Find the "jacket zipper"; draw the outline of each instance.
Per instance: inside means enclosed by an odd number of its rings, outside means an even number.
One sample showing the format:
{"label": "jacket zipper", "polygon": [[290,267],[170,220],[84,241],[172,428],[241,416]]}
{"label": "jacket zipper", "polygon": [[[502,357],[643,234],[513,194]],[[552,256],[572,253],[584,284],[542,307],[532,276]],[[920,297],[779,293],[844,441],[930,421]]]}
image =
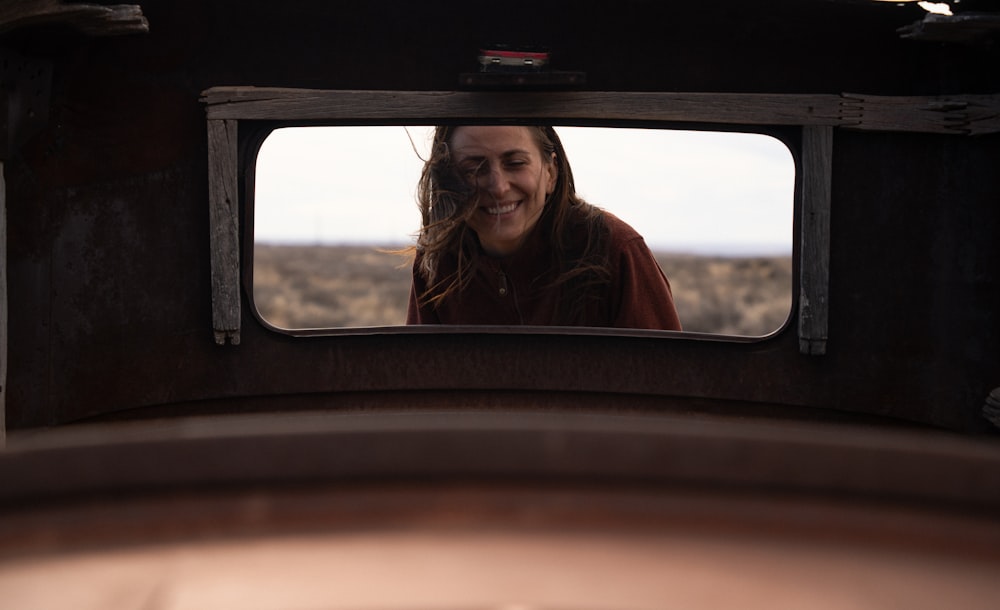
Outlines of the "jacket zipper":
{"label": "jacket zipper", "polygon": [[513,291],[513,286],[509,287],[506,273],[501,269],[497,269],[499,284],[498,292],[500,297],[505,298],[510,294],[519,325],[524,323],[524,322],[517,296]]}

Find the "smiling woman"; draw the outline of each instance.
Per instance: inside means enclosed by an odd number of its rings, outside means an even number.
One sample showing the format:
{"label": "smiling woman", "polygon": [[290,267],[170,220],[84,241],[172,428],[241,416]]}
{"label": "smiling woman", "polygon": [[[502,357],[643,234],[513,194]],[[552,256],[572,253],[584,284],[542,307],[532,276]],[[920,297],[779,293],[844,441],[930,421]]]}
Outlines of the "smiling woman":
{"label": "smiling woman", "polygon": [[[577,194],[638,230],[670,278],[675,305],[687,331],[758,336],[777,330],[787,318],[791,304],[791,261],[795,164],[787,145],[768,134],[564,126],[555,128],[572,163]],[[390,326],[403,324],[410,280],[406,260],[390,253],[415,245],[422,220],[414,195],[425,160],[432,155],[433,128],[390,126],[281,128],[270,133],[259,150],[255,171],[253,296],[260,316],[271,325],[283,329]],[[483,219],[495,230],[502,229],[521,217],[521,209]],[[494,175],[481,154],[462,160],[488,182]],[[496,157],[495,164],[518,161]]]}
{"label": "smiling woman", "polygon": [[[520,126],[467,126],[453,129],[449,147],[445,135],[436,143],[445,145],[445,158],[457,165],[458,175],[472,192],[474,206],[467,222],[478,238],[479,244],[486,253],[500,257],[510,255],[520,248],[541,217],[547,202],[554,190],[559,176],[557,169],[555,152],[540,149],[534,137],[532,128]],[[448,148],[454,156],[448,159]],[[429,206],[428,211],[433,212],[435,206]]]}
{"label": "smiling woman", "polygon": [[668,282],[640,235],[616,217],[585,202],[577,195],[570,163],[556,131],[550,126],[499,125],[439,126],[435,131],[433,150],[421,178],[419,196],[423,222],[417,244],[407,322],[413,324],[447,324],[577,326],[681,330]]}

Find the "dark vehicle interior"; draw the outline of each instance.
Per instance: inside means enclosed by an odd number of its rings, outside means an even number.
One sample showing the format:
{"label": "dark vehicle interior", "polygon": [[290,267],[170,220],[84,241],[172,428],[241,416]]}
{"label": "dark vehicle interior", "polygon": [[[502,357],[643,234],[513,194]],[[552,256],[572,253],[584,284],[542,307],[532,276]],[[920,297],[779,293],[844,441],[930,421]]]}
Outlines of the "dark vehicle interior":
{"label": "dark vehicle interior", "polygon": [[[1000,165],[1000,11],[987,0],[932,2],[861,0],[511,2],[488,6],[453,1],[151,0],[134,3],[16,0],[0,3],[0,440],[0,606],[97,608],[634,609],[685,607],[993,608],[1000,597]],[[597,328],[385,325],[284,331],[265,320],[255,299],[255,242],[255,160],[267,136],[282,128],[495,123],[768,134],[783,142],[794,162],[788,318],[765,335]],[[480,69],[483,50],[538,59],[534,65]]]}

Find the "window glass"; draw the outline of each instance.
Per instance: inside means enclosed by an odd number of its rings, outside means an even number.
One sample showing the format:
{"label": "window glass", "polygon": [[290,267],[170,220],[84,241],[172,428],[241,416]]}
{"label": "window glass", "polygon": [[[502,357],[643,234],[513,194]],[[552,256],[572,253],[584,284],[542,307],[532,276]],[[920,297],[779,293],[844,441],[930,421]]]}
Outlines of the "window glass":
{"label": "window glass", "polygon": [[[578,193],[589,202],[609,210],[638,230],[656,255],[671,284],[678,313],[686,331],[759,337],[779,329],[788,317],[792,300],[792,233],[795,166],[790,150],[779,140],[762,134],[621,128],[557,127],[573,170]],[[392,126],[282,128],[271,133],[260,147],[255,169],[253,298],[261,318],[281,329],[341,328],[403,325],[411,275],[408,260],[397,252],[412,244],[421,221],[414,194],[433,128]]]}

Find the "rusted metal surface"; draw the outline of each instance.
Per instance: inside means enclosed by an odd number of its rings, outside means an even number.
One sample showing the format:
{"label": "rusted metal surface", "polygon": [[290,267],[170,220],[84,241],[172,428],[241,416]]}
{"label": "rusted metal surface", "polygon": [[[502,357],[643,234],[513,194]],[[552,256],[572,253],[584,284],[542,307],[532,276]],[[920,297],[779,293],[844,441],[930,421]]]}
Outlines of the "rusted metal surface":
{"label": "rusted metal surface", "polygon": [[278,483],[306,483],[317,480],[502,479],[637,483],[770,491],[806,495],[858,498],[992,510],[1000,507],[1000,446],[983,439],[967,439],[954,434],[882,425],[759,418],[754,423],[732,415],[633,415],[598,413],[481,412],[462,410],[424,412],[284,413],[107,424],[13,434],[0,461],[0,501],[21,502],[77,494]]}

